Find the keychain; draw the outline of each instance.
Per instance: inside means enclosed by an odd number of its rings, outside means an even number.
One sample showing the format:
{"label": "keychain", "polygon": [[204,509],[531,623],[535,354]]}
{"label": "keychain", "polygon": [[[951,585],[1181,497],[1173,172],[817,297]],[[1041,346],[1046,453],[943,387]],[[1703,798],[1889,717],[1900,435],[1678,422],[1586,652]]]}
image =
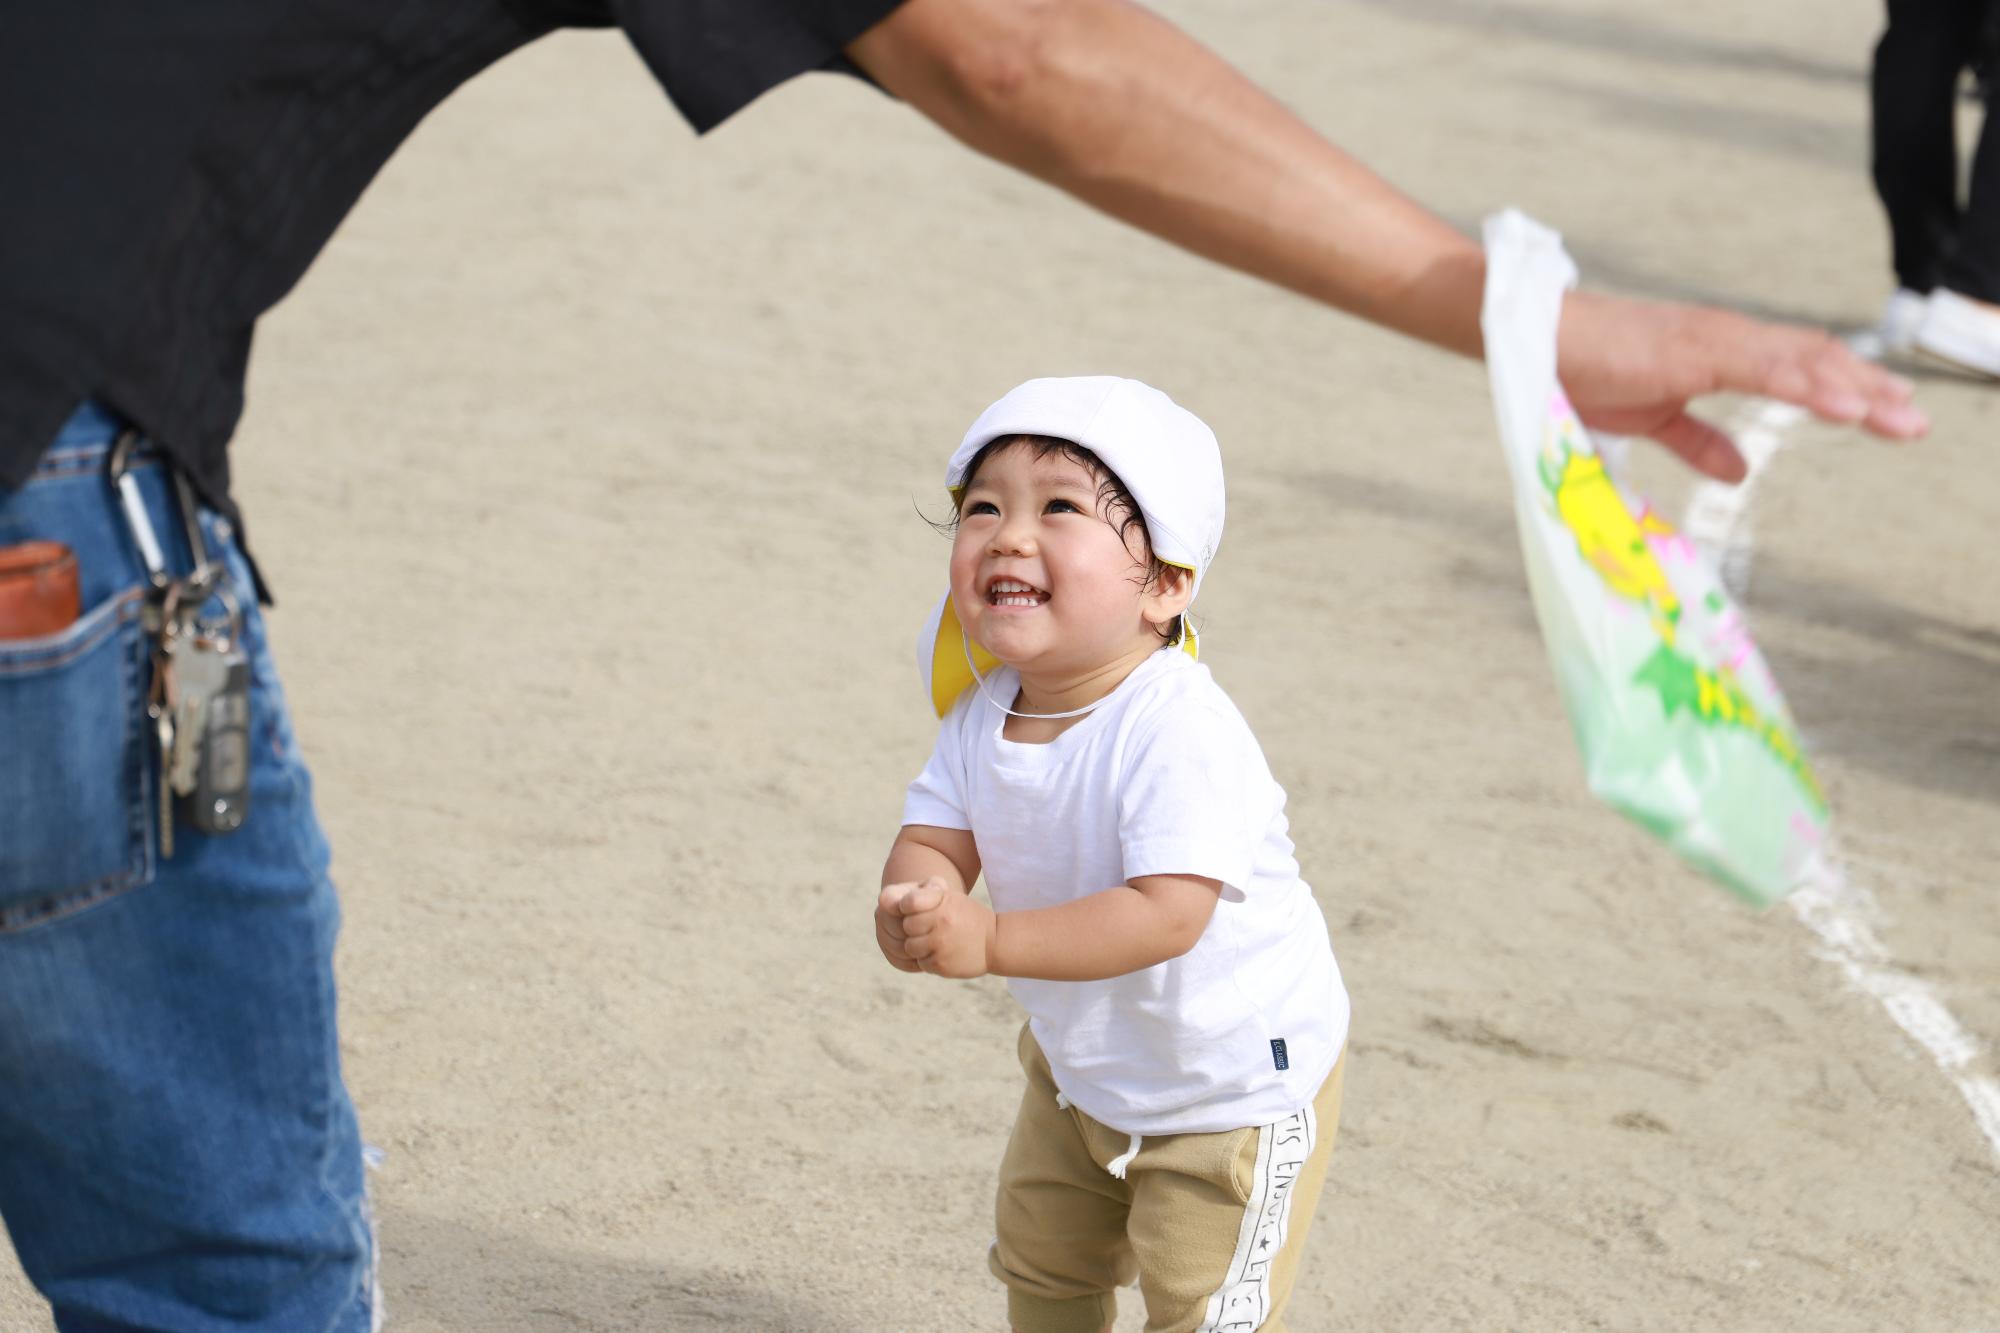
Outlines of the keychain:
{"label": "keychain", "polygon": [[249,758],[249,662],[240,642],[240,610],[227,590],[218,590],[215,596],[225,604],[228,615],[219,623],[195,623],[174,641],[182,649],[172,659],[176,737],[191,734],[199,738],[195,744],[179,747],[169,784],[182,803],[182,813],[200,832],[223,835],[240,827],[246,812]]}
{"label": "keychain", "polygon": [[[171,473],[195,562],[192,572],[178,579],[167,574],[161,548],[129,466],[137,432],[127,430],[113,446],[108,473],[151,583],[143,624],[152,641],[153,678],[147,709],[157,750],[161,792],[160,846],[163,858],[172,858],[175,811],[201,833],[222,836],[240,827],[247,813],[250,748],[250,669],[241,634],[242,609],[229,589],[219,586],[223,569],[209,558],[192,489],[178,470]],[[220,601],[224,613],[219,619],[201,617],[209,600]]]}

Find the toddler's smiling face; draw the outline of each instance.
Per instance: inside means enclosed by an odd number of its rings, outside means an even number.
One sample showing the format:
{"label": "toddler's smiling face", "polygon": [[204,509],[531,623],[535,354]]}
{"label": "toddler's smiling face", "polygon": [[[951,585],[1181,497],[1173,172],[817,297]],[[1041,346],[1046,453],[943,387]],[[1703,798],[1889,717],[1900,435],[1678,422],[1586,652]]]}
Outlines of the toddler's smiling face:
{"label": "toddler's smiling face", "polygon": [[1124,659],[1147,654],[1160,645],[1158,622],[1162,581],[1153,577],[1142,525],[1111,486],[1107,472],[1091,468],[1062,449],[1044,450],[1026,440],[999,443],[977,461],[961,493],[950,567],[951,592],[958,619],[975,642],[1024,676],[1062,679],[1088,675]]}

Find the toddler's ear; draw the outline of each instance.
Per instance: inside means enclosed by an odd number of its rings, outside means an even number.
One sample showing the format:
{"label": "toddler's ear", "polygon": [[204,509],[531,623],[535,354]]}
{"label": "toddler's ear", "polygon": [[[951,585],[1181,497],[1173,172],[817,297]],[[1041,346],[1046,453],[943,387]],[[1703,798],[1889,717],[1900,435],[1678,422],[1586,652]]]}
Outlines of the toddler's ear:
{"label": "toddler's ear", "polygon": [[1148,621],[1163,628],[1185,611],[1192,598],[1194,583],[1192,571],[1180,566],[1162,564],[1157,577],[1147,592],[1143,613]]}

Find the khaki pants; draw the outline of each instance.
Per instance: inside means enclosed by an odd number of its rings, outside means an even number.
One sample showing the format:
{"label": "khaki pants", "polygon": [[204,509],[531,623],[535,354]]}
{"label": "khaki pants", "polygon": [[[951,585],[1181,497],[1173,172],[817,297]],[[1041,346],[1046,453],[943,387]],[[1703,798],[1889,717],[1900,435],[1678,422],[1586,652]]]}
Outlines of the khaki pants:
{"label": "khaki pants", "polygon": [[1060,1101],[1046,1058],[1024,1025],[1019,1049],[1028,1087],[1000,1170],[996,1238],[988,1263],[1009,1290],[1009,1319],[1020,1333],[1101,1333],[1115,1318],[1115,1288],[1138,1282],[1147,1309],[1146,1333],[1283,1333],[1282,1313],[1315,1210],[1337,1127],[1345,1054],[1308,1107],[1274,1124],[1223,1132],[1145,1137],[1132,1155],[1132,1139]]}

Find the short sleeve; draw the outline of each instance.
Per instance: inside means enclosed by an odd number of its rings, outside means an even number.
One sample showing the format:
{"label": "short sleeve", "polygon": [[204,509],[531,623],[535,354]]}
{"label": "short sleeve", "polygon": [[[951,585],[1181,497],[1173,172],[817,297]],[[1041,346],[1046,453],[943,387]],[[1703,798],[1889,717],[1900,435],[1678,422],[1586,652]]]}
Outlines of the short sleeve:
{"label": "short sleeve", "polygon": [[1221,881],[1239,900],[1248,885],[1270,821],[1271,780],[1260,750],[1241,719],[1207,707],[1185,707],[1164,712],[1136,742],[1125,760],[1119,786],[1119,834],[1125,877],[1168,874],[1197,876]]}
{"label": "short sleeve", "polygon": [[843,56],[843,48],[895,9],[902,0],[611,0],[616,19],[678,110],[700,132],[706,132],[768,90],[797,75],[822,68],[859,73]]}
{"label": "short sleeve", "polygon": [[961,703],[940,726],[936,746],[923,770],[906,791],[902,821],[904,825],[920,825],[967,830],[971,828],[964,753],[961,737],[965,706]]}

